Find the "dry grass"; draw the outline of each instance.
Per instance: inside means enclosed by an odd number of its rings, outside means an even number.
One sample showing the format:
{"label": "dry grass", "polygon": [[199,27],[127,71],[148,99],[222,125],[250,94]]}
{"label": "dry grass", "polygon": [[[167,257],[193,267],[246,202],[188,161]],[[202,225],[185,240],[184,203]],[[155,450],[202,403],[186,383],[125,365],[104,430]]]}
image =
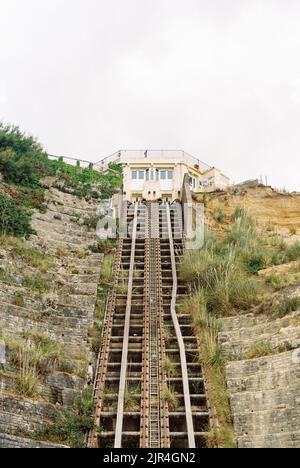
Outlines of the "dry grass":
{"label": "dry grass", "polygon": [[174,389],[167,386],[166,385],[163,393],[163,397],[165,401],[168,405],[169,409],[169,411],[173,412],[174,411],[179,407],[179,401],[176,393]]}
{"label": "dry grass", "polygon": [[125,409],[128,411],[139,411],[140,409],[140,397],[137,396],[141,393],[140,387],[132,387],[132,388],[127,385],[126,387],[124,401]]}
{"label": "dry grass", "polygon": [[22,396],[30,398],[35,398],[39,396],[39,390],[41,382],[40,377],[38,371],[36,367],[32,362],[31,355],[31,349],[21,348],[19,350],[19,357],[20,365],[19,372],[16,378],[15,384],[17,393]]}
{"label": "dry grass", "polygon": [[101,283],[108,284],[110,284],[110,280],[111,280],[114,262],[114,256],[111,254],[104,257],[101,267],[100,278]]}
{"label": "dry grass", "polygon": [[251,347],[245,354],[244,358],[249,360],[257,358],[259,358],[272,355],[275,351],[272,347],[269,342],[265,341],[259,341],[255,343],[251,346]]}
{"label": "dry grass", "polygon": [[62,245],[61,245],[56,248],[56,255],[58,258],[62,258],[67,256],[69,252],[66,246]]}
{"label": "dry grass", "polygon": [[166,356],[164,362],[164,367],[165,371],[169,378],[171,377],[175,377],[177,374],[177,369],[174,361],[168,356]]}

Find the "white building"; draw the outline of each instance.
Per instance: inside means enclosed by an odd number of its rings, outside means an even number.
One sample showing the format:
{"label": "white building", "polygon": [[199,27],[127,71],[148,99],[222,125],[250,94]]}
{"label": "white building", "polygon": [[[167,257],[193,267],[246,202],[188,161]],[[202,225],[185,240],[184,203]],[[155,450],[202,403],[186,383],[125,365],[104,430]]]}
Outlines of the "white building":
{"label": "white building", "polygon": [[118,163],[124,165],[124,184],[123,191],[125,196],[128,201],[165,199],[170,201],[181,198],[181,193],[185,174],[189,175],[190,184],[192,192],[197,193],[208,191],[214,191],[218,189],[224,189],[228,186],[230,182],[229,178],[224,175],[216,168],[210,167],[196,158],[183,151],[171,150],[122,150],[98,163],[98,167],[103,170],[107,167],[109,163]]}

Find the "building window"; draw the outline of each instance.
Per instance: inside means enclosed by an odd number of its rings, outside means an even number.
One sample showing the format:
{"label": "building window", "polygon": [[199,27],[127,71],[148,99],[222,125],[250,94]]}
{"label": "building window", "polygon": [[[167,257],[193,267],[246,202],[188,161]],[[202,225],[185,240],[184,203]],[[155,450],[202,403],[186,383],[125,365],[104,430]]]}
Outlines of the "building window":
{"label": "building window", "polygon": [[145,171],[133,170],[132,173],[132,180],[145,180]]}
{"label": "building window", "polygon": [[174,172],[171,170],[161,170],[160,173],[160,180],[173,180],[174,176]]}
{"label": "building window", "polygon": [[196,179],[194,177],[190,176],[189,179],[189,184],[191,188],[195,189],[196,187]]}

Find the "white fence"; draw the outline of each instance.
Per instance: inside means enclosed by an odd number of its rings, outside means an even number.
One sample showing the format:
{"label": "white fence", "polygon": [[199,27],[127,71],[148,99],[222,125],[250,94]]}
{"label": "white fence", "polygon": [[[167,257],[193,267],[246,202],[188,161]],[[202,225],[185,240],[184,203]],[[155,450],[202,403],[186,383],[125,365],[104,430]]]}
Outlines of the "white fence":
{"label": "white fence", "polygon": [[120,150],[106,157],[95,163],[83,159],[63,156],[60,156],[48,154],[48,158],[51,160],[57,160],[62,159],[65,163],[73,165],[78,165],[83,168],[87,168],[90,167],[96,170],[102,171],[107,170],[109,164],[114,163],[126,164],[131,160],[133,161],[137,159],[158,160],[176,160],[179,162],[185,162],[191,166],[199,166],[202,171],[211,170],[211,166],[197,158],[182,150],[148,150],[142,149],[144,150]]}
{"label": "white fence", "polygon": [[85,168],[89,168],[89,167],[93,168],[94,164],[94,163],[84,160],[76,158],[67,157],[63,156],[59,156],[48,154],[48,159],[51,160],[61,160],[67,164],[74,165],[80,165],[80,167]]}
{"label": "white fence", "polygon": [[131,160],[133,161],[138,159],[157,160],[167,160],[171,159],[180,162],[184,161],[191,166],[199,166],[204,172],[212,167],[199,159],[182,150],[165,149],[159,150],[152,150],[142,149],[140,150],[121,150],[109,156],[104,158],[95,164],[95,167],[99,168],[100,170],[105,168],[111,163],[127,163]]}

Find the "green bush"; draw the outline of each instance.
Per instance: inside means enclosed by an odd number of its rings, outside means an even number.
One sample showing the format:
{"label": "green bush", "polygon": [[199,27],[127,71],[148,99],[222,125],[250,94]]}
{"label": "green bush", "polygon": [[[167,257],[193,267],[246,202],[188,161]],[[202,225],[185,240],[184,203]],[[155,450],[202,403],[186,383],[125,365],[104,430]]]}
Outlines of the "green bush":
{"label": "green bush", "polygon": [[10,183],[14,183],[26,186],[36,187],[38,184],[41,172],[45,172],[48,164],[48,159],[40,144],[32,137],[22,133],[18,127],[0,124],[0,169],[6,181]]}
{"label": "green bush", "polygon": [[240,207],[236,207],[232,215],[232,220],[235,221],[239,219],[239,218],[243,218],[247,217],[246,210],[244,208]]}
{"label": "green bush", "polygon": [[219,208],[215,210],[214,215],[214,220],[218,223],[222,224],[223,223],[225,219],[225,215],[223,211]]}
{"label": "green bush", "polygon": [[18,206],[15,202],[7,199],[0,195],[0,236],[9,236],[9,235],[28,238],[30,235],[36,233],[31,227],[31,214],[20,208]]}
{"label": "green bush", "polygon": [[298,310],[299,310],[300,306],[300,297],[288,297],[281,300],[281,301],[276,307],[274,311],[274,315],[279,318],[281,318],[289,314]]}
{"label": "green bush", "polygon": [[39,187],[35,188],[25,187],[19,186],[19,194],[18,198],[22,207],[30,209],[36,209],[42,212],[46,212],[47,209],[45,201],[45,190]]}
{"label": "green bush", "polygon": [[37,275],[29,276],[25,276],[23,284],[26,288],[33,290],[38,290],[36,291],[44,292],[48,291],[50,288],[50,284],[48,280],[40,275],[41,274],[35,274]]}
{"label": "green bush", "polygon": [[244,358],[250,360],[272,355],[275,351],[272,347],[270,343],[266,341],[258,341],[253,344],[245,354]]}
{"label": "green bush", "polygon": [[46,176],[55,176],[63,180],[65,187],[71,189],[75,195],[82,197],[99,198],[104,199],[109,198],[120,189],[122,182],[122,166],[115,164],[111,165],[111,171],[106,174],[93,170],[92,165],[88,168],[81,168],[79,163],[75,166],[64,163],[63,158],[55,160],[49,160],[41,145],[32,137],[22,133],[18,127],[6,125],[0,123],[0,170],[3,175],[6,182],[15,184],[28,189],[34,190],[27,199],[30,206],[40,208],[43,204],[43,193],[40,188],[38,192],[35,192],[39,187],[40,179]]}
{"label": "green bush", "polygon": [[257,303],[261,295],[261,289],[258,282],[249,276],[257,273],[268,264],[271,254],[268,249],[261,244],[254,221],[243,213],[234,224],[229,234],[223,239],[216,239],[213,235],[208,235],[203,250],[187,252],[181,264],[181,273],[184,279],[196,288],[201,288],[205,293],[208,311],[218,316],[225,316],[242,309],[246,310]]}
{"label": "green bush", "polygon": [[90,216],[92,217],[88,217],[84,218],[84,224],[88,229],[89,230],[96,230],[99,221],[99,217],[97,216]]}
{"label": "green bush", "polygon": [[258,248],[255,250],[249,251],[245,253],[242,257],[242,261],[247,272],[252,275],[256,275],[260,270],[262,270],[267,267],[268,261],[268,252]]}
{"label": "green bush", "polygon": [[300,259],[300,242],[298,241],[297,241],[292,244],[293,245],[287,246],[285,254],[287,262],[288,261],[295,261],[299,259]]}
{"label": "green bush", "polygon": [[94,406],[93,402],[92,393],[90,390],[85,390],[82,395],[76,398],[72,407],[67,407],[54,414],[54,422],[46,427],[44,431],[36,433],[35,436],[38,440],[44,439],[58,443],[62,443],[66,444],[72,448],[85,448],[86,446],[85,435],[92,429],[94,424],[93,415]]}

